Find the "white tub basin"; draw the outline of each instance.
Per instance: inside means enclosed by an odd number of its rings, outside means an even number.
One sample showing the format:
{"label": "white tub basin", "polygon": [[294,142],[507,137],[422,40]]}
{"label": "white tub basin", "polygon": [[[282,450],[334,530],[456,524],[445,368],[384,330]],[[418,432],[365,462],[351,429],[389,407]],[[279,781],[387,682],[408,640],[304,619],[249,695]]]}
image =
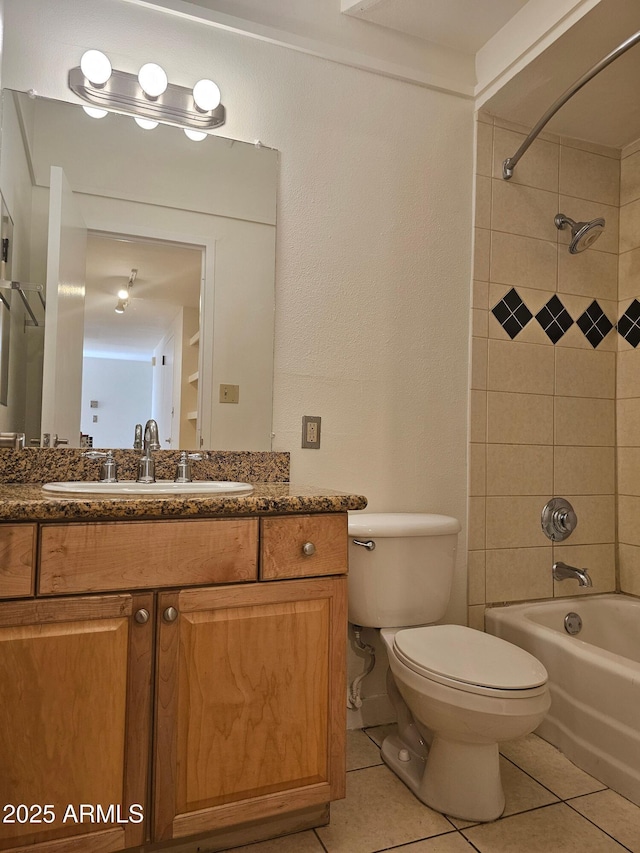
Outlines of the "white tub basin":
{"label": "white tub basin", "polygon": [[250,484],[241,482],[217,481],[194,481],[186,483],[178,483],[168,480],[160,480],[149,484],[126,480],[113,483],[78,481],[54,482],[44,484],[42,488],[46,493],[73,495],[138,496],[151,495],[183,495],[187,494],[210,495],[241,494],[250,492],[254,489]]}

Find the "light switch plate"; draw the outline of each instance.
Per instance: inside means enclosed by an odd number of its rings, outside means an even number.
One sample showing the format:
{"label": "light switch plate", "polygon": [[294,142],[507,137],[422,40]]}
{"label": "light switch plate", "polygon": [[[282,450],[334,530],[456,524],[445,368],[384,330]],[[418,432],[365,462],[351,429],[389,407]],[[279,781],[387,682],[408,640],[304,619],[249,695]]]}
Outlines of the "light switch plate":
{"label": "light switch plate", "polygon": [[219,403],[239,403],[239,385],[221,384],[220,387],[220,392]]}

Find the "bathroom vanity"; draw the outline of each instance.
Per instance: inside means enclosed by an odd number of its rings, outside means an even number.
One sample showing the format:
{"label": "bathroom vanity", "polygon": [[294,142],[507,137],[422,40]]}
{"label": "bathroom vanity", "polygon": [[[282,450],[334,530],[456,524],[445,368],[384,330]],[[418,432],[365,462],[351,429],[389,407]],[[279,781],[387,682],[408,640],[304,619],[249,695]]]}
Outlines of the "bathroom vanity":
{"label": "bathroom vanity", "polygon": [[328,822],[328,802],[344,796],[347,510],[364,508],[365,498],[268,482],[238,497],[95,498],[45,497],[37,484],[0,485],[0,809],[0,851],[32,849],[41,853],[101,853],[132,848],[169,848],[212,851]]}

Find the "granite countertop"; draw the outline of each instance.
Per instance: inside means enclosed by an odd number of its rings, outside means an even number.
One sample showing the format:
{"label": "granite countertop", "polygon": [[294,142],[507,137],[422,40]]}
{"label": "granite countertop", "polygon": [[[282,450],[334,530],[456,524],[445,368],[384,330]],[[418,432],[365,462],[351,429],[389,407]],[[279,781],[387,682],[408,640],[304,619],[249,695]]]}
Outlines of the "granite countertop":
{"label": "granite countertop", "polygon": [[0,483],[0,521],[45,521],[208,517],[333,512],[364,509],[368,501],[361,495],[344,493],[307,486],[299,486],[286,482],[253,483],[253,493],[237,495],[131,496],[126,497],[86,495],[75,497],[64,495],[52,496],[42,491],[41,484],[31,483]]}

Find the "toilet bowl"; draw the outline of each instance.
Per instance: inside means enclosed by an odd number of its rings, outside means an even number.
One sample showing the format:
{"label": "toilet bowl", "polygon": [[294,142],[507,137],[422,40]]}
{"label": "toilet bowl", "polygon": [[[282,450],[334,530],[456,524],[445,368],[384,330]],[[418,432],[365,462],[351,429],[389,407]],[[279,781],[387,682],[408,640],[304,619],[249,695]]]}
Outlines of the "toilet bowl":
{"label": "toilet bowl", "polygon": [[505,802],[500,776],[498,743],[533,732],[551,706],[545,668],[534,656],[499,638],[464,626],[433,624],[443,618],[449,600],[460,522],[447,516],[424,514],[349,514],[349,621],[360,626],[379,628],[389,659],[388,692],[397,714],[398,734],[385,738],[381,750],[383,760],[426,805],[453,817],[474,821],[493,821],[503,813]]}
{"label": "toilet bowl", "polygon": [[381,749],[383,759],[424,804],[451,816],[472,821],[492,821],[503,813],[505,802],[499,767],[499,743],[534,731],[548,711],[550,704],[546,670],[532,655],[504,641],[493,643],[495,637],[459,625],[439,625],[409,629],[382,629],[381,634],[387,650],[392,676],[388,688],[399,722],[398,734],[386,738]]}

